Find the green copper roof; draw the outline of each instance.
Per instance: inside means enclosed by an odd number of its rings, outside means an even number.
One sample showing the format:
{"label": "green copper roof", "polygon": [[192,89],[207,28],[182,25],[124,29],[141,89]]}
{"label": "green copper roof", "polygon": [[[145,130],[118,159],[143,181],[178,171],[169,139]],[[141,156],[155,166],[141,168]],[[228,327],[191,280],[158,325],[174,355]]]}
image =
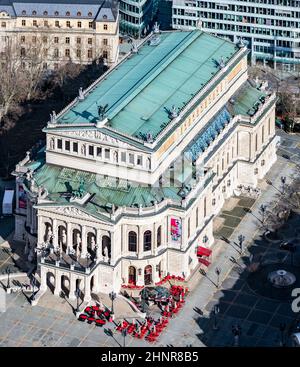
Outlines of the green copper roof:
{"label": "green copper roof", "polygon": [[159,134],[170,120],[167,110],[174,106],[180,110],[195,94],[201,90],[219,70],[219,63],[222,57],[226,63],[239,49],[232,43],[197,30],[189,32],[167,32],[160,35],[160,43],[154,47],[146,42],[137,52],[113,69],[107,75],[86,97],[83,101],[78,102],[74,105],[59,118],[58,124],[95,123],[98,119],[98,106],[109,106],[106,114],[110,126],[120,132],[140,138],[151,132],[154,138]]}

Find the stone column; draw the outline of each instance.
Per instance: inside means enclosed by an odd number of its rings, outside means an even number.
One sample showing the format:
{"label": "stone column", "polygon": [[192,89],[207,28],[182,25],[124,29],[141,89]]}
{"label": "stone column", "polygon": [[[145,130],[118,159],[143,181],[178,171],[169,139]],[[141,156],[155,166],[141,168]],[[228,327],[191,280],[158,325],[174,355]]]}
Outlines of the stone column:
{"label": "stone column", "polygon": [[86,276],[85,278],[85,282],[84,297],[84,301],[86,302],[90,302],[91,300],[90,282],[90,278]]}
{"label": "stone column", "polygon": [[101,239],[102,241],[101,231],[102,230],[98,229],[96,231],[96,243],[98,248],[97,249],[97,259],[98,261],[102,261],[102,243]]}
{"label": "stone column", "polygon": [[56,247],[58,243],[58,235],[57,224],[57,220],[55,217],[52,222],[52,226],[53,242],[53,246]]}
{"label": "stone column", "polygon": [[44,228],[43,224],[43,220],[42,216],[38,216],[38,225],[37,232],[38,236],[37,239],[38,244],[40,244],[44,242],[44,234],[43,232]]}
{"label": "stone column", "polygon": [[81,253],[81,258],[85,258],[87,253],[87,241],[86,226],[82,226],[81,237],[81,250],[82,248]]}
{"label": "stone column", "polygon": [[67,252],[68,254],[71,249],[72,249],[73,245],[72,227],[72,224],[68,222],[67,225]]}
{"label": "stone column", "polygon": [[40,275],[41,282],[40,287],[41,291],[46,291],[47,289],[47,271],[42,265],[41,270],[41,277]]}
{"label": "stone column", "polygon": [[[144,285],[144,268],[142,267],[137,267],[136,284],[138,286],[140,286]],[[139,272],[138,269],[141,269],[141,273],[139,276]]]}
{"label": "stone column", "polygon": [[59,295],[61,291],[61,280],[60,273],[57,271],[56,270],[55,277],[55,286],[54,295],[59,296]]}
{"label": "stone column", "polygon": [[160,280],[159,276],[159,272],[156,269],[156,268],[158,264],[157,265],[153,265],[152,268],[152,277],[153,283],[159,282]]}
{"label": "stone column", "polygon": [[152,256],[156,256],[157,254],[157,226],[158,228],[156,221],[153,226],[153,230],[151,247],[151,252]]}
{"label": "stone column", "polygon": [[74,300],[76,299],[75,291],[76,289],[76,277],[71,274],[70,279],[70,286],[69,299]]}
{"label": "stone column", "polygon": [[115,234],[114,232],[110,232],[111,246],[111,252],[110,265],[114,265],[116,261],[116,253],[115,238]]}
{"label": "stone column", "polygon": [[138,229],[138,258],[141,258],[143,254],[143,232],[141,226],[139,226]]}

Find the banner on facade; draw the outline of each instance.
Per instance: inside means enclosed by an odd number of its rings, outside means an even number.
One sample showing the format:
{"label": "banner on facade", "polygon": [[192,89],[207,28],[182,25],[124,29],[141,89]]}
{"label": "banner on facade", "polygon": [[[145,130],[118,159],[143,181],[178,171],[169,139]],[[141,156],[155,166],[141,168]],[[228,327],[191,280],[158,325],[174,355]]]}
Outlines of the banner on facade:
{"label": "banner on facade", "polygon": [[26,193],[22,184],[19,184],[18,187],[18,207],[21,209],[27,209],[27,200]]}
{"label": "banner on facade", "polygon": [[182,233],[182,228],[181,219],[171,218],[171,236],[172,240],[176,241],[180,240]]}

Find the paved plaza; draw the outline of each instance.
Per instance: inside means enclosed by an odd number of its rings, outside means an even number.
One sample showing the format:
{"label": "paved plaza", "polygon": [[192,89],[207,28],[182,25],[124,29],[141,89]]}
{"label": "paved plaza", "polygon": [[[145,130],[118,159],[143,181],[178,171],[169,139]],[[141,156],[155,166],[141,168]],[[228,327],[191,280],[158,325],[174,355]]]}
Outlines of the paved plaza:
{"label": "paved plaza", "polygon": [[[290,266],[291,260],[285,251],[280,250],[278,243],[269,242],[262,237],[262,229],[259,223],[259,208],[262,203],[270,207],[278,194],[275,188],[280,186],[280,176],[284,175],[289,180],[300,157],[299,137],[286,135],[282,132],[284,144],[280,147],[278,160],[266,178],[272,181],[273,186],[269,185],[263,180],[259,185],[264,188],[258,200],[239,198],[234,206],[227,205],[220,214],[221,224],[216,230],[216,246],[221,249],[215,257],[211,266],[201,275],[198,284],[188,295],[183,309],[175,316],[154,344],[127,336],[125,340],[126,346],[216,346],[232,346],[234,342],[232,326],[237,324],[241,327],[240,346],[279,346],[283,342],[289,345],[289,335],[295,328],[297,316],[291,309],[290,299],[279,299],[270,293],[264,294],[264,278],[254,284],[261,282],[261,286],[253,286],[247,269],[250,257],[282,266]],[[77,301],[70,302],[61,298],[55,297],[48,292],[37,306],[32,307],[23,293],[14,293],[6,296],[6,312],[0,313],[0,346],[75,346],[114,347],[123,346],[124,338],[118,333],[110,335],[109,331],[114,330],[115,324],[107,323],[104,328],[77,321],[72,310]],[[6,250],[0,247],[0,268],[3,269],[12,260]],[[242,233],[246,238],[244,251],[241,257],[237,244],[237,237]],[[298,248],[293,260],[295,273],[300,270],[294,265],[300,264],[300,254]],[[217,287],[216,266],[221,270],[219,287]],[[219,312],[215,318],[212,310],[217,304]],[[226,233],[231,243],[227,243],[222,239]],[[280,323],[285,323],[285,330],[280,332]],[[152,315],[157,318],[157,311],[152,311]],[[282,157],[282,154],[289,155],[288,159]],[[291,227],[296,227],[297,220]],[[247,211],[242,208],[252,209]]]}

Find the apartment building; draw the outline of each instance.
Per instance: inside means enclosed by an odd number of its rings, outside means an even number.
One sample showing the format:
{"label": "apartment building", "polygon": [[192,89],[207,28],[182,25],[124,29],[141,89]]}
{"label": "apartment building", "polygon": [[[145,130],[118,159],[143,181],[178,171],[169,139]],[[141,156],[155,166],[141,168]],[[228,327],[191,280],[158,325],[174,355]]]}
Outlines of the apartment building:
{"label": "apartment building", "polygon": [[87,64],[104,57],[110,65],[117,60],[119,47],[118,4],[116,0],[74,0],[70,2],[66,0],[51,1],[43,0],[0,0],[0,52],[11,52],[13,57],[20,58],[25,67],[27,62],[42,62],[45,69],[56,69],[61,65],[68,62]]}
{"label": "apartment building", "polygon": [[300,1],[296,0],[212,0],[205,1],[190,0],[173,0],[172,24],[174,29],[193,29],[201,21],[203,30],[207,31],[219,36],[227,38],[236,43],[241,38],[251,51],[251,61],[253,65],[257,62],[261,62],[275,68],[280,68],[290,70],[296,69],[300,62]]}

